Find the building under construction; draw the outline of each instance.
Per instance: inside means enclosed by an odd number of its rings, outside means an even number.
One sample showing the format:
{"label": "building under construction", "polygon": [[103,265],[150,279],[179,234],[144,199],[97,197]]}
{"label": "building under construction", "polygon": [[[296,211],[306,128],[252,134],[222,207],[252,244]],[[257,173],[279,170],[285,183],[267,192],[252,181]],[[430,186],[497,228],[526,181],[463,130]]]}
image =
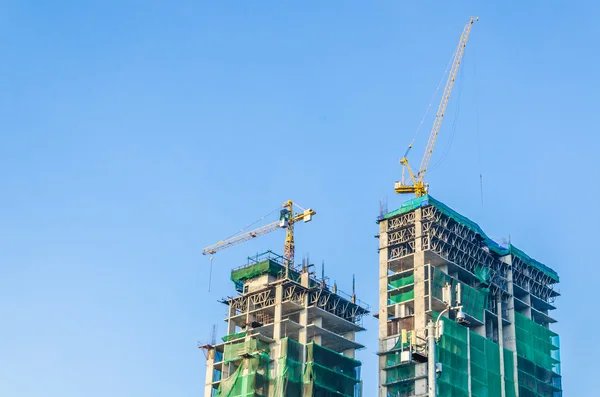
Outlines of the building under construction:
{"label": "building under construction", "polygon": [[502,246],[490,239],[478,225],[428,195],[406,201],[398,210],[379,216],[379,291],[379,397],[419,396],[528,397],[562,397],[558,337],[548,326],[556,321],[551,315],[557,294],[556,287],[559,280],[557,273],[510,244]]}
{"label": "building under construction", "polygon": [[324,278],[317,279],[311,270],[313,266],[306,261],[300,269],[294,270],[286,259],[270,252],[248,259],[247,264],[231,271],[231,278],[238,295],[224,299],[223,303],[227,305],[227,334],[222,337],[222,342],[201,346],[207,353],[206,379],[204,397],[220,396],[319,397],[359,397],[363,394],[360,373],[361,362],[355,359],[355,351],[364,347],[355,341],[355,334],[364,330],[361,320],[368,312],[368,307],[357,300],[354,293],[350,296],[338,291],[336,286],[328,286]]}
{"label": "building under construction", "polygon": [[[562,397],[558,335],[550,330],[559,279],[557,273],[510,244],[500,245],[488,237],[478,225],[429,196],[425,177],[472,27],[478,18],[472,17],[464,27],[457,46],[420,167],[413,172],[407,157],[413,145],[414,137],[400,161],[403,167],[402,179],[393,186],[396,193],[414,193],[416,198],[405,202],[398,210],[379,216],[379,342],[379,397],[425,396],[436,397]],[[228,331],[222,343],[202,346],[208,351],[205,396],[334,397],[361,397],[360,362],[355,359],[355,350],[363,347],[354,340],[355,333],[363,330],[360,319],[369,311],[352,296],[345,296],[310,273],[308,262],[299,269],[294,268],[294,222],[309,222],[315,212],[288,201],[282,205],[279,221],[237,235],[206,248],[202,253],[209,254],[281,228],[287,229],[283,259],[269,253],[251,260],[230,275],[240,295],[223,300],[229,307],[227,319]],[[294,205],[302,211],[294,213]]]}

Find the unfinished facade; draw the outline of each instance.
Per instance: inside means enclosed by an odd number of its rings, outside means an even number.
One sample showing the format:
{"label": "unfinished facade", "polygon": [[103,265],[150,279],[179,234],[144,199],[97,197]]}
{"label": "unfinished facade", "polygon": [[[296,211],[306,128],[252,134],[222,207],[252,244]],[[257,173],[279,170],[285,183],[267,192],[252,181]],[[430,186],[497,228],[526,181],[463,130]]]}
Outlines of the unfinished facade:
{"label": "unfinished facade", "polygon": [[218,396],[321,397],[361,397],[360,362],[355,359],[355,351],[364,347],[355,341],[355,333],[363,330],[361,318],[368,313],[368,308],[356,300],[354,296],[347,296],[334,287],[330,288],[323,279],[318,279],[308,270],[312,267],[306,264],[299,270],[286,269],[283,258],[270,252],[249,259],[247,264],[232,271],[231,278],[239,295],[222,300],[228,306],[227,333],[220,343],[201,346],[207,351],[206,379],[204,397]]}
{"label": "unfinished facade", "polygon": [[[379,311],[376,316],[379,320],[379,397],[428,396],[428,356],[426,344],[426,325],[432,318],[434,322],[440,317],[437,329],[436,384],[438,396],[515,397],[562,397],[558,335],[550,330],[550,324],[556,322],[550,314],[558,293],[555,288],[559,280],[557,273],[511,245],[503,247],[491,240],[477,225],[430,196],[426,195],[406,202],[399,209],[379,217]],[[449,305],[461,309],[446,310]]]}

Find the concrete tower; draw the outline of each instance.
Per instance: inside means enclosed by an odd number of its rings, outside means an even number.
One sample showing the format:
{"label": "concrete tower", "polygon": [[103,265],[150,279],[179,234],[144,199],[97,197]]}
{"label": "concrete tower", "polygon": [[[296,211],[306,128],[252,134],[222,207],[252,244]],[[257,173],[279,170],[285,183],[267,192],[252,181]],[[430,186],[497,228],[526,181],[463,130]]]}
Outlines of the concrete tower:
{"label": "concrete tower", "polygon": [[[557,321],[548,313],[555,308],[554,300],[559,295],[555,288],[559,280],[557,273],[510,244],[502,246],[490,239],[479,226],[429,195],[407,201],[398,210],[379,216],[379,285],[380,293],[378,318],[379,324],[379,397],[428,396],[430,392],[428,381],[428,362],[434,360],[437,396],[520,397],[558,397],[562,396],[558,335],[550,330],[549,325]],[[436,357],[428,357],[426,326],[431,319],[438,324],[435,337],[437,352]]]}

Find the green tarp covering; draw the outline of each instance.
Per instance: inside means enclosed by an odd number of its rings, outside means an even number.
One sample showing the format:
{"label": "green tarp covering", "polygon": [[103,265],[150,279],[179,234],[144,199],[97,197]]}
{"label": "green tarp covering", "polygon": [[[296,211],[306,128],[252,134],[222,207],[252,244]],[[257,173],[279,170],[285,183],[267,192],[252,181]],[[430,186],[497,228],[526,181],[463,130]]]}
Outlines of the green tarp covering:
{"label": "green tarp covering", "polygon": [[242,331],[244,332],[235,333],[227,335],[223,337],[222,338],[223,341],[226,342],[233,340],[242,338],[246,336],[247,332],[248,331]]}
{"label": "green tarp covering", "polygon": [[515,334],[517,349],[517,361],[519,392],[520,396],[542,397],[560,391],[560,372],[559,339],[557,334],[515,311]]}
{"label": "green tarp covering", "polygon": [[386,384],[390,384],[398,382],[401,382],[409,380],[414,379],[415,375],[415,365],[405,365],[403,366],[398,366],[394,368],[388,369],[386,371]]}
{"label": "green tarp covering", "polygon": [[453,278],[439,269],[437,268],[433,268],[432,296],[440,300],[443,300],[443,289],[446,284],[451,284],[451,301],[453,302],[457,301],[456,294],[456,287],[459,283],[461,286],[461,304],[464,312],[474,318],[480,321],[483,321],[483,313],[485,308],[487,297],[487,290],[478,290],[458,280]]}
{"label": "green tarp covering", "polygon": [[545,327],[536,323],[522,314],[515,312],[515,332],[517,347],[517,354],[522,357],[533,362],[537,365],[545,369],[559,374],[559,339],[557,334]]}
{"label": "green tarp covering", "polygon": [[217,397],[265,397],[269,396],[278,397],[360,397],[355,393],[356,385],[360,383],[359,370],[361,362],[357,360],[347,357],[312,342],[304,345],[285,337],[280,343],[281,354],[276,366],[272,365],[272,361],[269,356],[270,347],[267,343],[254,339],[225,345],[224,363],[234,363],[237,367],[233,374],[222,381],[215,395]]}
{"label": "green tarp covering", "polygon": [[443,370],[438,379],[438,389],[440,397],[468,397],[468,372],[467,335],[468,329],[443,316],[440,321],[444,322],[443,329],[443,333],[438,342],[437,347],[437,362],[442,363]]}
{"label": "green tarp covering", "polygon": [[274,261],[270,260],[266,260],[261,262],[233,270],[231,273],[231,280],[235,282],[252,278],[267,273],[273,275],[277,275],[286,269],[283,266]]}
{"label": "green tarp covering", "polygon": [[410,300],[414,299],[414,291],[412,288],[411,290],[401,293],[390,296],[388,304],[401,303]]}
{"label": "green tarp covering", "polygon": [[227,378],[221,381],[214,397],[252,397],[256,396],[267,395],[269,378],[269,363],[268,346],[259,340],[254,339],[249,341],[225,345],[224,362],[225,364],[236,361],[239,365],[233,374]]}
{"label": "green tarp covering", "polygon": [[[471,375],[472,397],[502,397],[501,388],[500,357],[500,352],[499,345],[488,339],[472,331],[469,331],[470,341]],[[513,396],[515,391],[514,383],[513,381],[512,386]]]}
{"label": "green tarp covering", "polygon": [[390,282],[388,288],[389,289],[394,289],[402,287],[407,285],[414,284],[414,273],[411,272],[411,274],[395,280]]}

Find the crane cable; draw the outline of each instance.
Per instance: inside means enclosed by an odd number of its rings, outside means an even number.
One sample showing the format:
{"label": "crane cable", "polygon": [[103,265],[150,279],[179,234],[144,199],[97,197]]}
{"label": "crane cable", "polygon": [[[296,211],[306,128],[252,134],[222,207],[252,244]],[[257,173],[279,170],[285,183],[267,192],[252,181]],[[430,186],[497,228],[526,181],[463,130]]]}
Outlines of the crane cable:
{"label": "crane cable", "polygon": [[[225,240],[227,240],[243,232],[250,227],[261,221],[267,217],[280,210],[280,208],[277,208],[269,213],[265,215],[264,215],[259,219],[249,224],[241,229],[237,232],[226,238]],[[209,273],[208,288],[208,292],[210,292],[211,288],[212,271],[213,267],[213,262],[214,256],[210,256],[210,268]]]}
{"label": "crane cable", "polygon": [[211,290],[211,282],[212,276],[213,262],[214,256],[211,256],[210,259],[210,269],[209,273],[208,288],[208,292],[212,291]]}
{"label": "crane cable", "polygon": [[458,94],[456,102],[456,108],[453,120],[450,137],[449,141],[441,157],[436,164],[429,168],[429,172],[433,171],[441,165],[445,159],[451,147],[456,133],[458,122],[458,117],[459,113],[462,94],[463,80],[463,74],[464,68],[461,68],[460,71],[459,79]]}
{"label": "crane cable", "polygon": [[477,66],[476,62],[477,58],[476,53],[476,46],[473,46],[474,63],[474,80],[475,90],[474,88],[475,96],[476,124],[477,147],[478,159],[478,166],[480,187],[480,191],[481,203],[482,207],[484,206],[483,187],[482,165],[481,152],[481,138],[479,125],[479,110],[478,106],[479,102],[478,94],[477,73]]}
{"label": "crane cable", "polygon": [[294,201],[293,205],[294,205],[302,210],[303,212],[306,211],[305,209],[296,203]]}
{"label": "crane cable", "polygon": [[267,214],[262,216],[261,218],[249,224],[230,236],[223,240],[227,240],[233,237],[238,235],[243,232],[250,227],[261,221],[267,217],[280,210],[280,208],[278,208],[274,210]]}
{"label": "crane cable", "polygon": [[425,113],[422,118],[416,131],[404,155],[405,158],[411,149],[414,142],[424,123],[425,119],[426,119],[434,101],[449,70],[452,64],[456,54],[456,51],[454,51],[439,82],[435,91],[431,98],[428,106]]}

